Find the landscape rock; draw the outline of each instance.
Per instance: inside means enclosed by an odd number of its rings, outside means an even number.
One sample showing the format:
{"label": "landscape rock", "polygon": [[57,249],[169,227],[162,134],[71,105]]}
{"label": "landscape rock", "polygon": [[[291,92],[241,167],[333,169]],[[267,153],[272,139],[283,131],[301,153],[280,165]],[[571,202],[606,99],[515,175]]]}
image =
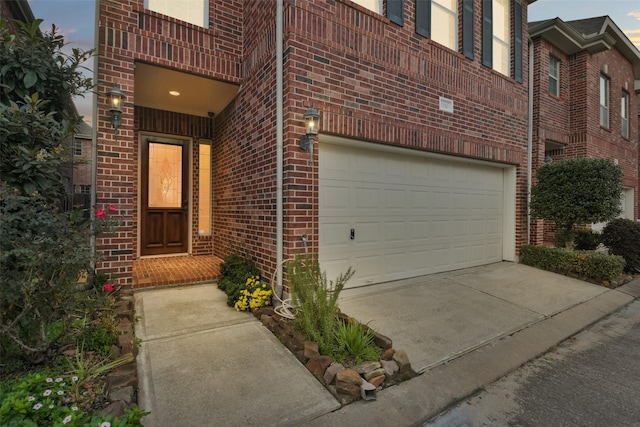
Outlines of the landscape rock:
{"label": "landscape rock", "polygon": [[384,370],[386,375],[391,378],[395,376],[399,370],[399,368],[398,364],[394,361],[382,360],[381,365]]}
{"label": "landscape rock", "polygon": [[345,369],[338,372],[336,376],[336,386],[340,382],[344,382],[349,383],[355,385],[359,387],[362,384],[363,380],[357,372],[352,369]]}
{"label": "landscape rock", "polygon": [[373,377],[367,381],[376,387],[380,387],[384,382],[386,378],[385,375],[380,375],[382,376]]}
{"label": "landscape rock", "polygon": [[360,385],[356,385],[351,383],[336,380],[336,392],[340,394],[356,397],[360,395]]}
{"label": "landscape rock", "polygon": [[364,375],[365,380],[369,381],[372,378],[380,376],[384,376],[386,372],[385,371],[384,369],[380,368],[377,369],[366,373]]}
{"label": "landscape rock", "polygon": [[393,360],[398,364],[399,370],[400,373],[404,373],[408,371],[411,371],[411,365],[408,356],[404,350],[399,350],[395,352],[393,356]]}
{"label": "landscape rock", "polygon": [[381,356],[381,359],[386,360],[390,360],[392,359],[396,349],[390,348],[384,351]]}
{"label": "landscape rock", "polygon": [[363,375],[369,372],[379,369],[381,366],[380,362],[376,361],[367,361],[360,364],[353,366],[352,369],[359,373],[361,375]]}
{"label": "landscape rock", "polygon": [[117,388],[109,390],[108,395],[110,402],[120,401],[124,401],[126,403],[131,403],[133,399],[134,391],[133,386],[128,386],[126,387]]}
{"label": "landscape rock", "polygon": [[345,368],[342,364],[335,362],[330,365],[325,371],[323,379],[324,379],[324,384],[327,385],[333,384],[335,381],[337,373],[345,369]]}
{"label": "landscape rock", "polygon": [[316,359],[320,357],[318,345],[316,342],[310,341],[309,342],[308,340],[304,342],[304,356],[309,359]]}
{"label": "landscape rock", "polygon": [[127,404],[123,401],[115,401],[110,404],[101,410],[100,413],[106,416],[112,415],[116,417],[121,417],[125,415],[125,409],[127,409]]}

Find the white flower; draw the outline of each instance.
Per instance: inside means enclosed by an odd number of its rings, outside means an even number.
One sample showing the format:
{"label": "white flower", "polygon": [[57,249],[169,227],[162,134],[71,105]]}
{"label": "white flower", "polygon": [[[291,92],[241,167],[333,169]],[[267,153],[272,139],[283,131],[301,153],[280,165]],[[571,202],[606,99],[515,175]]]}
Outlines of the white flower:
{"label": "white flower", "polygon": [[53,381],[53,379],[51,378],[47,378],[46,381],[48,383],[52,383]]}
{"label": "white flower", "polygon": [[51,394],[51,390],[47,389],[43,394],[45,397],[50,395]]}
{"label": "white flower", "polygon": [[43,405],[41,403],[37,403],[39,404],[34,405],[33,409],[36,410],[40,409]]}
{"label": "white flower", "polygon": [[72,379],[72,381],[77,382],[79,378],[77,377],[79,376],[73,376]]}
{"label": "white flower", "polygon": [[56,393],[61,396],[62,395],[64,394],[64,391],[61,390]]}
{"label": "white flower", "polygon": [[64,379],[61,378],[58,378],[54,381],[56,382],[60,382]]}
{"label": "white flower", "polygon": [[28,402],[29,400],[30,402],[35,400],[35,397],[31,396],[28,398]]}
{"label": "white flower", "polygon": [[111,427],[111,426],[110,422],[105,422],[107,421],[103,422],[100,426],[101,427]]}
{"label": "white flower", "polygon": [[74,406],[72,407],[71,408],[72,411],[77,411],[78,409],[78,407],[76,406]]}
{"label": "white flower", "polygon": [[62,422],[64,424],[66,424],[70,422],[72,418],[71,414],[70,416],[69,414],[67,417],[66,416]]}

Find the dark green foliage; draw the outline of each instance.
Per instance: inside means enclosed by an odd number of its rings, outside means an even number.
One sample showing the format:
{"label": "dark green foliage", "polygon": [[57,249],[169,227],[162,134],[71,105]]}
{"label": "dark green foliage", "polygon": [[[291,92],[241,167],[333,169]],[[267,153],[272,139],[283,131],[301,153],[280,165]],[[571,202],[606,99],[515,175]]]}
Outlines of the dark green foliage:
{"label": "dark green foliage", "polygon": [[0,21],[0,177],[7,187],[18,189],[22,195],[31,195],[37,192],[51,201],[59,201],[64,193],[65,181],[60,167],[68,163],[70,157],[68,151],[62,143],[71,134],[80,120],[71,102],[72,96],[81,95],[92,88],[91,80],[84,77],[81,72],[81,64],[91,56],[92,50],[86,53],[74,48],[72,55],[63,54],[64,38],[56,34],[56,28],[52,26],[52,32],[40,35],[37,30],[42,20],[37,20],[30,24],[19,23],[20,30],[17,36],[10,35],[6,29],[6,21]]}
{"label": "dark green foliage", "polygon": [[240,298],[240,294],[245,285],[248,278],[254,276],[260,276],[260,271],[253,262],[236,253],[232,253],[224,258],[223,262],[220,266],[220,275],[218,279],[217,285],[219,289],[226,293],[227,297],[227,304],[232,307],[235,305],[236,301]]}
{"label": "dark green foliage", "polygon": [[580,229],[575,231],[574,240],[576,250],[583,250],[587,251],[591,250],[595,250],[601,242],[602,237],[601,233],[588,229]]}
{"label": "dark green foliage", "polygon": [[603,254],[598,252],[580,251],[571,251],[560,248],[551,248],[540,246],[522,245],[520,259],[521,263],[542,269],[568,275],[592,280],[599,283],[605,281],[611,281],[617,278],[622,274],[625,264],[624,259],[620,256]]}
{"label": "dark green foliage", "polygon": [[337,301],[340,293],[346,283],[355,272],[350,268],[334,281],[327,281],[326,274],[321,271],[318,260],[308,255],[303,258],[298,256],[287,265],[287,273],[291,289],[295,316],[294,324],[300,330],[304,332],[314,341],[318,344],[321,354],[332,354],[336,347],[335,336],[339,321]]}
{"label": "dark green foliage", "polygon": [[555,221],[559,228],[566,230],[572,230],[575,225],[609,221],[619,215],[622,190],[622,168],[605,159],[574,158],[543,165],[536,171],[537,184],[532,187],[531,213],[536,218],[551,220]]}
{"label": "dark green foliage", "polygon": [[623,257],[626,262],[626,271],[633,272],[640,272],[640,224],[628,219],[615,219],[607,224],[604,229],[602,235],[603,244],[609,249],[610,253]]}
{"label": "dark green foliage", "polygon": [[41,197],[27,197],[0,187],[0,256],[0,266],[2,273],[0,300],[0,336],[8,339],[21,348],[26,354],[36,356],[45,352],[52,346],[54,337],[49,334],[49,326],[59,321],[65,326],[68,318],[76,309],[71,296],[76,290],[76,283],[80,271],[88,268],[91,256],[88,235],[88,227],[81,215],[59,213],[47,200]]}
{"label": "dark green foliage", "polygon": [[373,332],[355,320],[342,320],[337,323],[337,328],[335,333],[336,347],[334,354],[339,362],[343,362],[348,358],[352,359],[355,363],[361,363],[362,361],[379,360],[380,355],[374,343],[375,338]]}

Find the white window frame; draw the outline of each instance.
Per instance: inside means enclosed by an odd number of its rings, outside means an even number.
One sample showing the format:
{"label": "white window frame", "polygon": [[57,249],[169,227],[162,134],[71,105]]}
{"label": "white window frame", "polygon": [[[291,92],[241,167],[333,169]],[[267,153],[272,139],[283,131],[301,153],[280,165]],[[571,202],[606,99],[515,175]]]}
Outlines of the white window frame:
{"label": "white window frame", "polygon": [[621,133],[624,138],[629,138],[629,93],[623,89],[621,95]]}
{"label": "white window frame", "polygon": [[73,141],[73,155],[76,156],[82,156],[82,140],[77,138],[76,137]]}
{"label": "white window frame", "polygon": [[610,111],[609,107],[610,103],[609,99],[610,95],[610,80],[605,74],[600,74],[600,88],[599,93],[600,99],[599,104],[600,102],[600,126],[607,128],[609,128],[610,115]]}
{"label": "white window frame", "polygon": [[[551,54],[549,57],[549,91],[552,95],[559,96],[560,90],[559,84],[560,72],[560,60]],[[555,85],[552,84],[555,83]]]}
{"label": "white window frame", "polygon": [[[511,23],[510,6],[511,0],[493,0],[492,12],[493,32],[493,69],[507,76],[510,76],[511,52],[511,42],[510,38],[511,30]],[[497,23],[504,20],[504,28],[500,28],[503,31],[497,32]],[[499,16],[497,12],[504,5],[505,11],[505,15],[497,19]],[[500,56],[496,56],[501,52],[506,53],[505,58],[501,61]],[[495,7],[499,5],[501,7]]]}
{"label": "white window frame", "polygon": [[353,2],[361,6],[378,14],[382,14],[383,8],[383,0],[350,0]]}
{"label": "white window frame", "polygon": [[[431,39],[454,51],[458,51],[459,24],[458,7],[458,0],[455,0],[454,10],[449,9],[449,7],[442,3],[449,1],[443,0],[432,0],[431,5]],[[452,40],[446,40],[441,37],[439,32],[434,30],[438,27],[438,23],[444,18],[450,19],[453,18],[454,30]],[[452,34],[447,34],[447,38],[451,38]]]}

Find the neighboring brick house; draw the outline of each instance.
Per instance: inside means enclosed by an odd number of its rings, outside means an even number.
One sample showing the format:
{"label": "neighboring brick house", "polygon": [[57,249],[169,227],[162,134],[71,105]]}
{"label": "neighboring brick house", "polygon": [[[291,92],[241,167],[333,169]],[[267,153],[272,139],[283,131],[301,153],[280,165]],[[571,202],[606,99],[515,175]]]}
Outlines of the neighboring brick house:
{"label": "neighboring brick house", "polygon": [[17,20],[29,23],[34,21],[35,19],[32,11],[27,0],[11,0],[13,1],[2,0],[0,3],[0,19],[7,20],[8,29],[12,34],[17,34],[18,28],[14,21]]}
{"label": "neighboring brick house", "polygon": [[[565,22],[559,18],[529,23],[529,35],[533,44],[533,152],[532,159],[534,171],[546,161],[556,161],[577,156],[610,159],[622,166],[624,191],[623,203],[624,217],[634,220],[638,218],[638,97],[640,90],[640,52],[608,16]],[[552,240],[553,232],[548,222],[544,228],[541,221],[532,224],[531,242],[540,244]]]}
{"label": "neighboring brick house", "polygon": [[[463,0],[452,2],[401,0],[372,1],[326,0],[284,1],[282,120],[281,139],[278,124],[276,1],[192,0],[183,8],[168,0],[107,0],[99,2],[97,205],[116,204],[126,220],[116,233],[99,237],[97,249],[107,255],[99,268],[130,285],[134,258],[164,254],[219,255],[237,251],[255,260],[266,275],[274,271],[279,260],[307,250],[317,253],[330,278],[352,265],[357,272],[350,285],[372,283],[515,259],[527,236],[527,143],[528,91],[527,0]],[[310,164],[310,153],[299,148],[299,138],[304,132],[303,115],[311,105],[320,112],[319,132]],[[121,124],[115,136],[105,95],[116,84],[125,94]],[[282,201],[282,243],[278,226],[279,197]],[[277,171],[281,157],[282,183]]]}

